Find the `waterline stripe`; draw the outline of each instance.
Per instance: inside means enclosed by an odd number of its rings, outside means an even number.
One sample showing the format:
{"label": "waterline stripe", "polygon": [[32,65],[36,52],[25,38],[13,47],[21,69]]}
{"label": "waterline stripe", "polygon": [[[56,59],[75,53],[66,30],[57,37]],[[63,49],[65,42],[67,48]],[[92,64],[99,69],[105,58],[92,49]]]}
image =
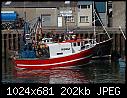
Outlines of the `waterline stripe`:
{"label": "waterline stripe", "polygon": [[29,65],[21,64],[17,64],[17,66],[48,66],[55,65],[68,63],[80,60],[91,57],[93,55],[90,55],[85,57],[77,59],[76,59],[69,61],[57,63],[50,64],[46,64],[34,65]]}

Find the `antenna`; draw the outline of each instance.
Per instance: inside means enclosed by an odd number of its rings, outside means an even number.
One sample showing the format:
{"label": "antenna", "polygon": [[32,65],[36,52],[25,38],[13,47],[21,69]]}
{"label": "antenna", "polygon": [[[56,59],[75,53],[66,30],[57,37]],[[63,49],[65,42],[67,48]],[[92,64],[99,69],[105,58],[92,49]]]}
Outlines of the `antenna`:
{"label": "antenna", "polygon": [[23,9],[25,17],[24,16],[25,19],[25,23],[26,21],[26,13],[25,4],[25,0],[24,3],[24,8]]}
{"label": "antenna", "polygon": [[[67,18],[65,18],[66,26],[66,32],[69,33],[68,22],[69,15],[67,13],[65,17]],[[69,10],[70,6],[70,1],[65,1],[66,6],[66,10],[69,11],[70,9]]]}

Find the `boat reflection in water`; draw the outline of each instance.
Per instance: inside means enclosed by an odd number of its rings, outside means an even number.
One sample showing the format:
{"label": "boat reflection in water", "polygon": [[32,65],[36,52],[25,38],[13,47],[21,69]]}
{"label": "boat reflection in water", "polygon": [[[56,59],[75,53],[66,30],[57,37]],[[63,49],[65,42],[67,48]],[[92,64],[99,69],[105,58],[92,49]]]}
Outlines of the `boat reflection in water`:
{"label": "boat reflection in water", "polygon": [[24,70],[20,70],[16,71],[16,74],[15,75],[17,78],[31,80],[31,78],[34,82],[43,83],[55,84],[60,83],[60,84],[63,83],[61,84],[65,83],[63,84],[74,83],[85,83],[89,82],[85,80],[88,80],[86,76],[82,73],[80,69],[76,68],[77,69],[73,68],[56,68],[58,69],[43,70],[26,70],[28,69]]}
{"label": "boat reflection in water", "polygon": [[[58,84],[66,84],[89,83],[125,83],[125,71],[124,69],[126,68],[122,68],[122,70],[123,71],[120,71],[121,67],[120,69],[119,63],[108,61],[110,60],[94,60],[88,64],[84,66],[85,65],[81,66],[83,65],[72,67],[67,67],[54,69],[46,70],[31,70],[27,69],[23,70],[16,70],[15,73],[15,79],[21,82],[22,83],[41,83]],[[122,73],[122,77],[121,75]]]}

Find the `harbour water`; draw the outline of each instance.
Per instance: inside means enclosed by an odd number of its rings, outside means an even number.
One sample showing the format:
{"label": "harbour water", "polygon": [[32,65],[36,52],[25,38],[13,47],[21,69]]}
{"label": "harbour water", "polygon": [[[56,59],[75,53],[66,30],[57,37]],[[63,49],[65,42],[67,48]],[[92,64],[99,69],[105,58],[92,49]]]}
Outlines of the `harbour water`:
{"label": "harbour water", "polygon": [[[103,59],[95,60],[90,60],[92,61],[88,64],[78,66],[74,67],[59,68],[55,69],[43,70],[15,70],[14,64],[13,64],[11,60],[7,59],[6,58],[6,63],[3,64],[6,64],[6,69],[3,73],[2,71],[2,83],[6,84],[7,83],[38,83],[61,84],[78,84],[87,83],[85,84],[94,83],[120,83],[124,84],[125,82],[125,69],[126,65],[124,61],[120,60],[115,62],[116,61],[106,60],[101,60]],[[5,59],[3,59],[3,62],[5,62]]]}

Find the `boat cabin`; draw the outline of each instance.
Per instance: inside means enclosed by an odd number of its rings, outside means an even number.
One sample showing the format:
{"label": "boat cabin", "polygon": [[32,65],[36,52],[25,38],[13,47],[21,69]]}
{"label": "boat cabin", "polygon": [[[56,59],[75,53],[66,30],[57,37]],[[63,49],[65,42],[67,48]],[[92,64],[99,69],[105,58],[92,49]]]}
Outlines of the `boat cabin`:
{"label": "boat cabin", "polygon": [[71,43],[55,43],[53,44],[48,44],[50,54],[50,58],[59,57],[64,56],[68,56],[66,55],[72,54],[72,52]]}
{"label": "boat cabin", "polygon": [[45,38],[43,39],[42,40],[42,45],[41,43],[40,48],[37,49],[39,50],[34,49],[33,51],[32,49],[32,45],[30,44],[29,46],[29,43],[27,48],[26,46],[26,50],[24,50],[21,54],[21,58],[37,58],[35,57],[39,58],[37,57],[42,58],[55,58],[67,56],[72,54],[77,53],[81,51],[83,51],[91,48],[95,46],[96,42],[95,44],[93,39],[89,39],[75,40],[68,40],[61,42],[56,42],[58,43],[52,42],[52,38]]}
{"label": "boat cabin", "polygon": [[64,42],[66,41],[59,43],[47,44],[49,51],[50,58],[60,57],[65,56],[71,55],[71,54],[79,52],[83,50],[86,50],[94,46],[94,40],[92,39],[87,39],[85,40],[78,40],[76,41],[72,40],[68,41]]}

